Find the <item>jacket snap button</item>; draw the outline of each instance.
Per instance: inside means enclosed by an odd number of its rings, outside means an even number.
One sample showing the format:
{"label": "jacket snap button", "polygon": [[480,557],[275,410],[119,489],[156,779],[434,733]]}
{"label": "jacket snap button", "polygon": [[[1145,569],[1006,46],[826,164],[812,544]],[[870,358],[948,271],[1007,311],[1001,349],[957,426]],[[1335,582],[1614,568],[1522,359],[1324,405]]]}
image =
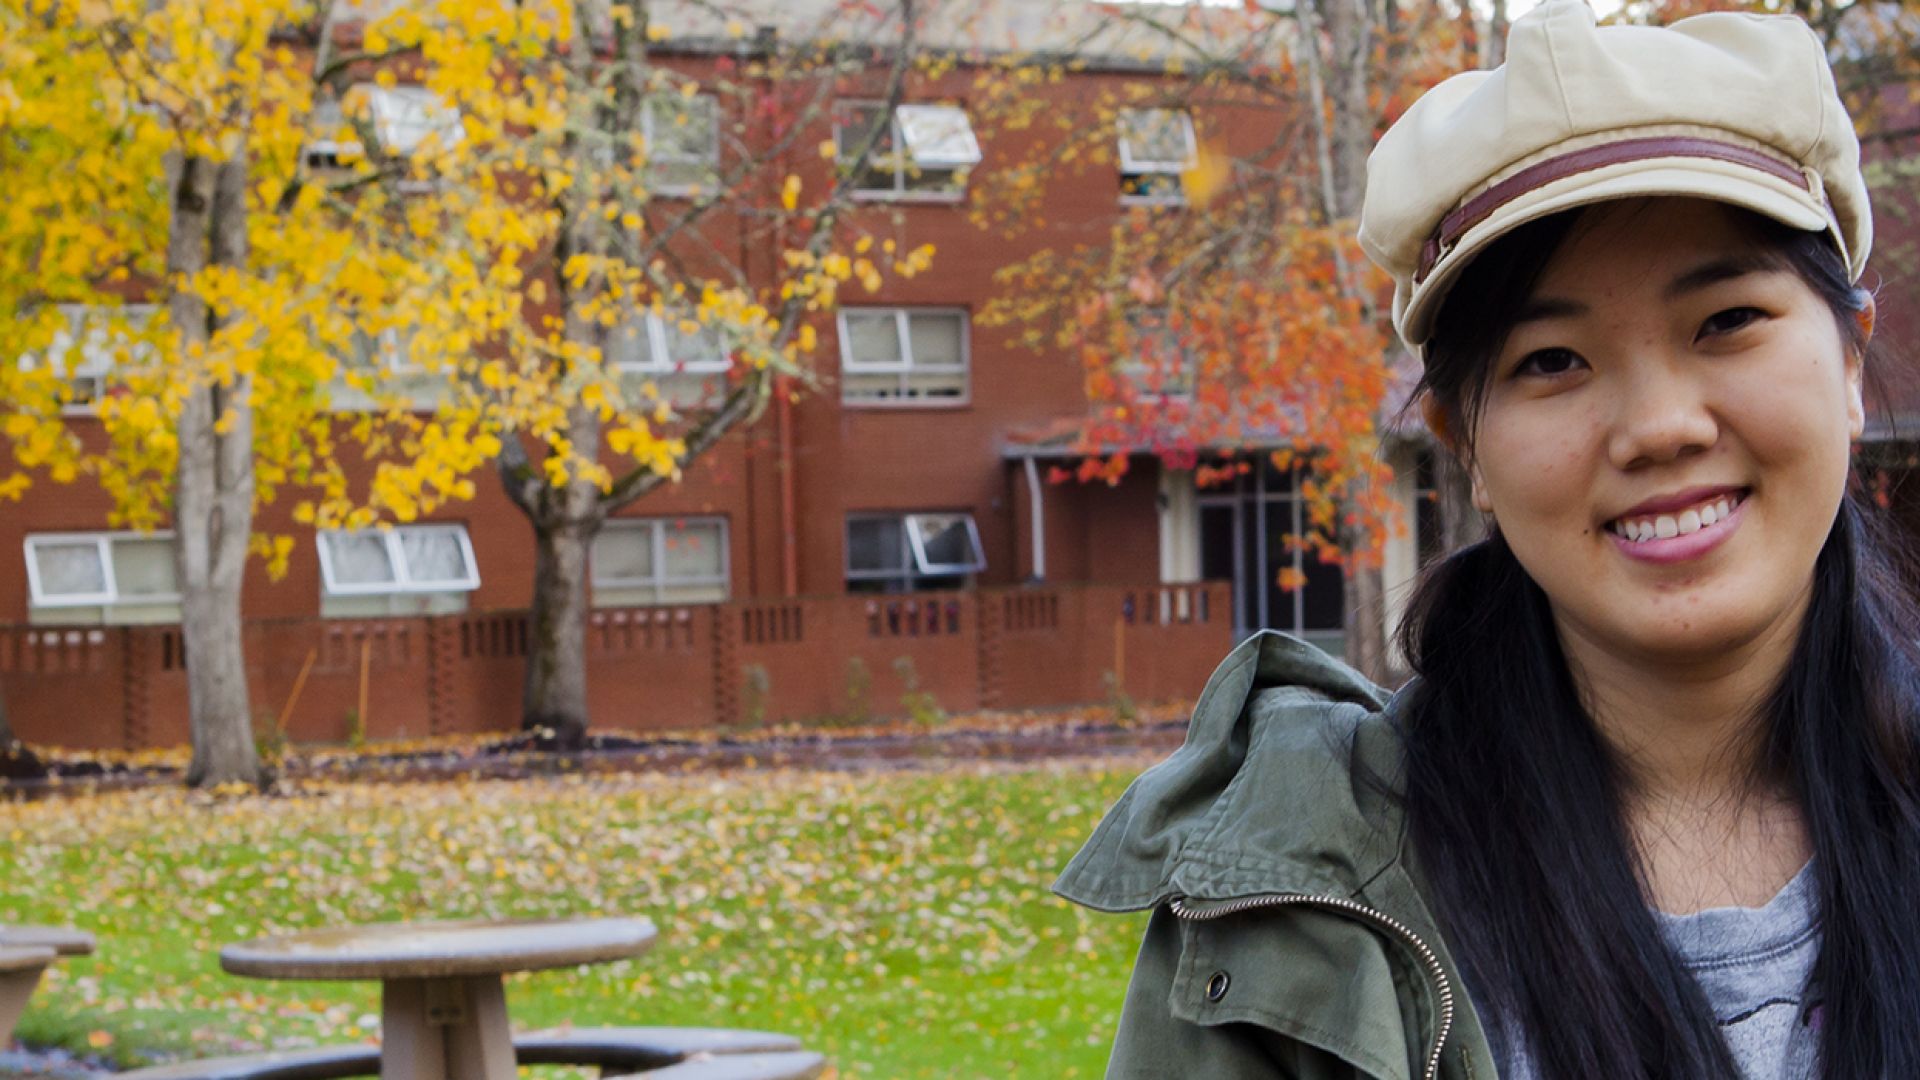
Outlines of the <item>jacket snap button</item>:
{"label": "jacket snap button", "polygon": [[1205,992],[1208,1003],[1218,1003],[1224,998],[1227,992],[1230,980],[1228,974],[1224,971],[1216,971],[1210,978],[1206,986]]}

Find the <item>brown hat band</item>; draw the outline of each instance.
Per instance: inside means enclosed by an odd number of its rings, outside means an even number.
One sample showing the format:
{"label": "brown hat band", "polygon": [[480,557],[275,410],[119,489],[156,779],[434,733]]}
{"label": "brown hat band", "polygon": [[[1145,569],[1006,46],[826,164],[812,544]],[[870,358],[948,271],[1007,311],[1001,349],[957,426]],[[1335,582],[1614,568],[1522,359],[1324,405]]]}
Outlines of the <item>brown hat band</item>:
{"label": "brown hat band", "polygon": [[1620,163],[1674,157],[1713,159],[1752,167],[1792,183],[1810,192],[1814,189],[1805,174],[1789,164],[1752,148],[1706,138],[1677,136],[1634,139],[1588,147],[1539,162],[1490,187],[1446,215],[1423,245],[1414,282],[1422,282],[1462,235],[1508,203],[1539,187],[1580,173]]}

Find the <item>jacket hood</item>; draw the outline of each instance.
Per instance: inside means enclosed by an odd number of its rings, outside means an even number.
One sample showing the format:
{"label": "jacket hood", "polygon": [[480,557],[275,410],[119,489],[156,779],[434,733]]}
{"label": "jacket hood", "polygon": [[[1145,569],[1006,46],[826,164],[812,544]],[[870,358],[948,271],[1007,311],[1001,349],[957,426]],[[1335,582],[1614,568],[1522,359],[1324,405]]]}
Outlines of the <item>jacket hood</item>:
{"label": "jacket hood", "polygon": [[1056,882],[1054,892],[1071,901],[1105,912],[1145,909],[1179,896],[1205,901],[1287,892],[1352,896],[1399,857],[1403,819],[1394,799],[1401,759],[1399,740],[1384,718],[1388,695],[1349,667],[1289,635],[1263,630],[1238,646],[1219,664],[1198,700],[1182,747],[1134,781]]}

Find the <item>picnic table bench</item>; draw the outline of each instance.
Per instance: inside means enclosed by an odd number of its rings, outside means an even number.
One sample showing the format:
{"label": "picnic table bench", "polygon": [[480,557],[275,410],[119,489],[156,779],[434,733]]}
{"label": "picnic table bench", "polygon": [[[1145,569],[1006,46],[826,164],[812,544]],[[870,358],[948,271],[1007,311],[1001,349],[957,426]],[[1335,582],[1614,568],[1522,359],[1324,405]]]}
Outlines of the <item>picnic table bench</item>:
{"label": "picnic table bench", "polygon": [[[798,1039],[773,1033],[700,1028],[618,1027],[568,1029],[528,1034],[515,1039],[516,1064],[599,1067],[602,1077],[640,1076],[649,1080],[810,1080],[824,1071],[824,1058],[818,1053],[800,1050]],[[279,1051],[176,1063],[119,1074],[115,1080],[344,1080],[380,1076],[380,1049],[369,1044]]]}

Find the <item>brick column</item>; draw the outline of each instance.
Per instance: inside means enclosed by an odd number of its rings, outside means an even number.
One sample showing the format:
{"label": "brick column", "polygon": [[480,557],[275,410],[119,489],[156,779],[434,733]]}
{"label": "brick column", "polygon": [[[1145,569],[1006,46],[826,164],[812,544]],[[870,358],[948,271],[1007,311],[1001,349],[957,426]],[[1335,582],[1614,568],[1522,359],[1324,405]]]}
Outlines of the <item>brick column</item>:
{"label": "brick column", "polygon": [[738,723],[740,709],[739,620],[743,617],[741,608],[722,604],[708,609],[712,624],[713,646],[711,653],[713,666],[714,692],[714,723],[723,727]]}
{"label": "brick column", "polygon": [[151,636],[133,628],[122,628],[118,632],[122,663],[122,737],[124,750],[145,749],[149,731],[150,700],[148,696]]}
{"label": "brick column", "polygon": [[1002,671],[1002,635],[1004,627],[1004,595],[998,591],[976,591],[976,628],[978,656],[978,699],[983,710],[1000,707],[1005,692]]}
{"label": "brick column", "polygon": [[452,713],[456,706],[455,673],[458,667],[459,631],[459,615],[426,618],[426,650],[429,735],[445,734],[452,729]]}

